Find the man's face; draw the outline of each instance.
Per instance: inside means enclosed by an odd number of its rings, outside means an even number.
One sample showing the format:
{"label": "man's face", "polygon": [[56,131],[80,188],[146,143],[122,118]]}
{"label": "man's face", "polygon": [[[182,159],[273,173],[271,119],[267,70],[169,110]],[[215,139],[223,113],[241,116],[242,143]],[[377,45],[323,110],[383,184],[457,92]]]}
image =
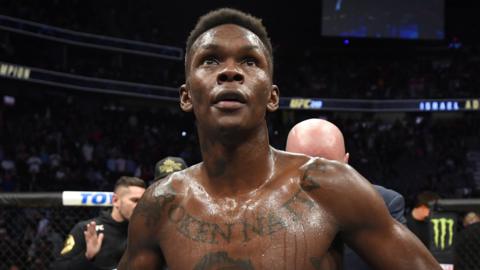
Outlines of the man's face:
{"label": "man's face", "polygon": [[271,71],[269,64],[267,51],[259,38],[249,30],[232,24],[226,24],[211,29],[202,34],[193,44],[187,65],[187,75],[186,84],[180,88],[181,106],[184,111],[193,111],[196,117],[198,125],[203,128],[226,129],[234,128],[239,129],[245,129],[252,128],[263,123],[266,111],[275,111],[278,107],[278,88],[272,84]]}
{"label": "man's face", "polygon": [[145,191],[145,189],[141,187],[133,186],[127,187],[119,187],[114,195],[113,206],[118,209],[119,213],[125,220],[129,220],[137,203]]}

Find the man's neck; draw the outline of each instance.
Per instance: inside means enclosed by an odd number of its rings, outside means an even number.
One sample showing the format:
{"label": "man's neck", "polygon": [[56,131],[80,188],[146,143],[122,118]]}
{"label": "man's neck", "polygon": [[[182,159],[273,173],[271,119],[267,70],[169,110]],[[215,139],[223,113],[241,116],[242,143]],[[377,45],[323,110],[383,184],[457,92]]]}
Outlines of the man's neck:
{"label": "man's neck", "polygon": [[248,136],[231,136],[225,135],[225,137],[213,136],[207,136],[199,131],[200,142],[203,161],[203,172],[206,177],[202,181],[208,192],[215,196],[234,196],[249,193],[262,185],[272,177],[274,153],[269,144],[267,127],[265,126],[254,132]]}
{"label": "man's neck", "polygon": [[121,222],[125,221],[125,220],[122,215],[121,215],[117,209],[113,208],[112,209],[111,216],[113,220],[120,223]]}

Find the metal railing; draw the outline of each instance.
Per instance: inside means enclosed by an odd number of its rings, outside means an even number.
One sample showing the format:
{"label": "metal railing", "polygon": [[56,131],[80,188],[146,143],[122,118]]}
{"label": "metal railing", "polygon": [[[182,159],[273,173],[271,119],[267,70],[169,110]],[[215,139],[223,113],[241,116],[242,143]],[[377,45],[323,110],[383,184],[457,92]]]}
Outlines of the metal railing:
{"label": "metal railing", "polygon": [[0,29],[36,37],[55,41],[80,46],[91,47],[101,49],[148,56],[176,60],[182,60],[184,56],[182,48],[171,46],[148,43],[99,35],[92,34],[65,29],[20,19],[2,15],[0,15]]}

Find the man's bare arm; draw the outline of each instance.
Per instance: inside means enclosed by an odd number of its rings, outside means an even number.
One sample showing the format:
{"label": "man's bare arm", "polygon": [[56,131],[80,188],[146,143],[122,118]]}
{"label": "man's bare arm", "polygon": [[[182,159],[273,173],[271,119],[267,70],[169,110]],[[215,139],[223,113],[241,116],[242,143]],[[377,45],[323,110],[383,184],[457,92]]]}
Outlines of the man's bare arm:
{"label": "man's bare arm", "polygon": [[366,180],[351,167],[337,162],[319,160],[306,169],[304,184],[310,187],[315,184],[318,188],[310,191],[311,196],[328,207],[336,218],[344,241],[376,269],[387,270],[405,270],[410,269],[441,270],[439,264],[421,242],[405,227],[391,218],[383,200],[367,180]]}
{"label": "man's bare arm", "polygon": [[146,191],[136,207],[129,223],[127,248],[118,266],[118,270],[147,270],[162,269],[163,265],[163,258],[156,234],[161,223],[161,217],[165,204],[171,197],[159,196],[155,196],[154,193],[159,187],[155,184],[150,187]]}

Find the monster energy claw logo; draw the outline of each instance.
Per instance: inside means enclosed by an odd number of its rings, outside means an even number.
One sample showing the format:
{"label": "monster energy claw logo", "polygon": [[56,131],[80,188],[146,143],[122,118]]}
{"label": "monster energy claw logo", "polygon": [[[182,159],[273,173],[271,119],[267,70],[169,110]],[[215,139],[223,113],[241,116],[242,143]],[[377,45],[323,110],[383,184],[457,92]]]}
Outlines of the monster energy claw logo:
{"label": "monster energy claw logo", "polygon": [[447,234],[448,232],[448,247],[452,246],[453,240],[453,236],[454,220],[450,218],[434,218],[430,220],[433,224],[434,240],[434,244],[436,248],[441,248],[439,249],[444,250],[446,247]]}

